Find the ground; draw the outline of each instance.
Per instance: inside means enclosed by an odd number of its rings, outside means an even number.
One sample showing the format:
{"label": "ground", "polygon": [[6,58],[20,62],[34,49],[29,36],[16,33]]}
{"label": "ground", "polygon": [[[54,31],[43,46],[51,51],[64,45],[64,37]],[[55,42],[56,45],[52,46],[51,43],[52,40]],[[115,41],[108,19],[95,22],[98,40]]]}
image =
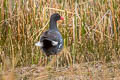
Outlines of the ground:
{"label": "ground", "polygon": [[13,80],[120,80],[120,63],[118,62],[112,62],[108,63],[100,62],[88,62],[90,63],[85,63],[75,64],[71,66],[63,67],[59,67],[59,68],[47,66],[45,67],[41,66],[43,67],[37,65],[33,65],[28,67],[25,67],[17,68],[13,71],[10,70],[2,74],[1,73],[1,78],[4,80],[8,80],[6,79]]}

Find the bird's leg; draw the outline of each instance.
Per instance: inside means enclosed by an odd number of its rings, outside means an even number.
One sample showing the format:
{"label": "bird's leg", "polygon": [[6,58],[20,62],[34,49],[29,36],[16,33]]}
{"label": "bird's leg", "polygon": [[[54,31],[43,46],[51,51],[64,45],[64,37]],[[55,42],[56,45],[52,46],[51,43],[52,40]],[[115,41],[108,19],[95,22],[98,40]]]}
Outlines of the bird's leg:
{"label": "bird's leg", "polygon": [[45,65],[47,65],[47,55],[45,58]]}
{"label": "bird's leg", "polygon": [[58,55],[55,55],[56,59],[56,65],[58,69],[59,66],[59,59]]}

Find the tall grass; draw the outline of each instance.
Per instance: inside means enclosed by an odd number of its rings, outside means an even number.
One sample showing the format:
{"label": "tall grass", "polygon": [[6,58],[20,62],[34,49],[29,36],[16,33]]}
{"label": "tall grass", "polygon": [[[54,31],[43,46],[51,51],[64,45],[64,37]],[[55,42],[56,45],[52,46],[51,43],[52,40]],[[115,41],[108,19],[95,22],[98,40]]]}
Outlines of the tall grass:
{"label": "tall grass", "polygon": [[[108,62],[112,61],[116,61],[120,59],[120,7],[119,5],[120,1],[118,0],[68,0],[70,1],[62,0],[51,0],[53,1],[47,0],[1,0],[0,3],[0,66],[1,70],[5,70],[11,68],[15,69],[13,68],[20,66],[28,66],[32,64],[38,64],[42,66],[48,65],[59,66],[57,67],[70,65],[83,62],[98,61]],[[57,56],[52,56],[49,58],[46,57],[43,52],[41,52],[40,48],[35,46],[34,44],[38,41],[41,33],[46,30],[49,26],[49,19],[51,14],[56,12],[61,14],[60,15],[64,16],[65,20],[62,22],[58,22],[60,32],[61,32],[64,39],[64,48],[61,53]]]}

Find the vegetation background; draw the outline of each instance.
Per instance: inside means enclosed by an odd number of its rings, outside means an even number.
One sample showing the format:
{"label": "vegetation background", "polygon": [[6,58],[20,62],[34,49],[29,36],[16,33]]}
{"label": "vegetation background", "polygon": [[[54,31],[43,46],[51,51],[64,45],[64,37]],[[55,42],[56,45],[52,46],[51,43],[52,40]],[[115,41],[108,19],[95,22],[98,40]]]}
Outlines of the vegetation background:
{"label": "vegetation background", "polygon": [[[0,80],[28,80],[38,80],[42,79],[47,80],[45,79],[56,80],[99,80],[103,79],[106,80],[111,79],[120,80],[120,61],[119,63],[120,57],[120,0],[0,0]],[[35,46],[35,42],[39,41],[40,34],[44,31],[49,27],[49,21],[50,15],[57,12],[66,19],[62,22],[58,22],[59,29],[64,39],[64,48],[61,53],[57,56],[52,56],[48,58],[41,52],[40,48]]]}

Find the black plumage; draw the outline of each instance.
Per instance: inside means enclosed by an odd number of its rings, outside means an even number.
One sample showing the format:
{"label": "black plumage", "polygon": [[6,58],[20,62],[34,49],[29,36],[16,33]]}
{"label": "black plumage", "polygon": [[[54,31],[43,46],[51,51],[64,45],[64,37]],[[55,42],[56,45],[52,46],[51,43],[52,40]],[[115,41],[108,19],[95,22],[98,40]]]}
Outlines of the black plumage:
{"label": "black plumage", "polygon": [[62,20],[65,19],[58,14],[59,13],[53,13],[55,14],[51,15],[50,21],[49,28],[47,31],[43,32],[43,33],[40,37],[40,41],[35,44],[36,46],[40,46],[40,47],[44,53],[48,56],[53,55],[55,55],[61,51],[63,47],[63,39],[57,27],[57,22],[58,20]]}

